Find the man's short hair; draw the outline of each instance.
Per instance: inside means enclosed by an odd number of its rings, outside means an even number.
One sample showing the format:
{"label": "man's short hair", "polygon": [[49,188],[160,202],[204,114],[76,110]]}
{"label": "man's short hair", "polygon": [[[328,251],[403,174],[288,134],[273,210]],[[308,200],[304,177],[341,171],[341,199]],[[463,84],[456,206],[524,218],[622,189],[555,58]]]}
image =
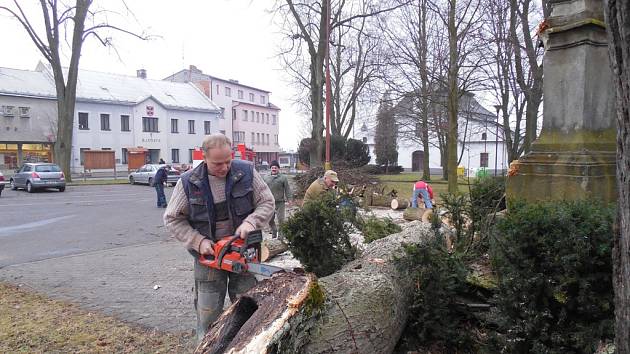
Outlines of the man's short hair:
{"label": "man's short hair", "polygon": [[232,144],[231,140],[226,136],[222,134],[214,134],[208,135],[204,138],[202,145],[202,150],[206,153],[209,149],[227,147],[231,148]]}

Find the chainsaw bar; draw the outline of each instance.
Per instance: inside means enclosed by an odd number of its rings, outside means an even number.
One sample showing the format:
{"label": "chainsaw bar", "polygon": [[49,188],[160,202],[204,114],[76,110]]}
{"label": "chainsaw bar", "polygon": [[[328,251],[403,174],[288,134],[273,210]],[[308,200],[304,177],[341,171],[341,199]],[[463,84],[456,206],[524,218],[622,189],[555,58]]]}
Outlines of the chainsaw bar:
{"label": "chainsaw bar", "polygon": [[278,267],[265,264],[250,262],[252,263],[247,263],[247,271],[251,273],[257,274],[266,277],[270,277],[274,274],[280,272],[285,272],[285,269],[283,268]]}

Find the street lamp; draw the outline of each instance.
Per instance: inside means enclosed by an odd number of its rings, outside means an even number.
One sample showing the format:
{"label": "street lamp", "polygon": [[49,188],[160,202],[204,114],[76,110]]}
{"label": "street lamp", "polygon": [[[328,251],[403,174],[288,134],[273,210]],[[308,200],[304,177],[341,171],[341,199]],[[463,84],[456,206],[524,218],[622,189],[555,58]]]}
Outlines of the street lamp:
{"label": "street lamp", "polygon": [[497,176],[497,171],[498,151],[498,140],[499,120],[499,113],[502,107],[501,105],[495,105],[494,107],[496,111],[497,121],[496,121],[495,142],[495,161],[494,176]]}

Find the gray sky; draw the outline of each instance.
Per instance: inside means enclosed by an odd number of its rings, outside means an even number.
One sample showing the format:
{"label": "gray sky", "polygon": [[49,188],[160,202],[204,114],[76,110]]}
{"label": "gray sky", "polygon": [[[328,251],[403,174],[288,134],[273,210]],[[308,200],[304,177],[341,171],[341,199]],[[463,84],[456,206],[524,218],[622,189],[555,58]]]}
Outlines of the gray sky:
{"label": "gray sky", "polygon": [[[102,0],[97,4],[116,5],[120,10],[121,16],[112,16],[112,22],[131,29],[143,29],[157,38],[147,41],[142,41],[121,33],[113,33],[113,39],[117,52],[105,48],[93,37],[84,44],[80,67],[85,69],[131,75],[135,75],[135,69],[146,68],[150,79],[161,79],[190,65],[195,65],[205,73],[226,79],[235,79],[244,84],[271,91],[271,102],[281,107],[280,142],[283,149],[296,149],[300,138],[299,127],[304,119],[290,103],[291,92],[285,76],[275,56],[278,34],[272,23],[272,15],[266,11],[273,5],[273,0],[182,0],[178,1],[154,0],[126,0],[127,4],[135,17],[124,12],[119,1]],[[39,60],[44,59],[19,24],[5,15],[0,15],[1,46],[0,66],[13,68],[33,70]],[[39,1],[28,0],[19,2],[31,13],[36,14],[36,21],[43,21],[37,6]]]}

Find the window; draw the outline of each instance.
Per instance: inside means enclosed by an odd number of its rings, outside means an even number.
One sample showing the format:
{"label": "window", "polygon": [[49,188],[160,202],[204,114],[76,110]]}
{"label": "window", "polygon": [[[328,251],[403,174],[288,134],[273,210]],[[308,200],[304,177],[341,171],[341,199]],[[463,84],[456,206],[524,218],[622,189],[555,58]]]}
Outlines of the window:
{"label": "window", "polygon": [[278,145],[278,136],[276,133],[274,136],[274,144],[277,145]]}
{"label": "window", "polygon": [[363,137],[362,139],[363,143],[367,144],[367,137]]}
{"label": "window", "polygon": [[244,96],[243,91],[244,90],[238,90],[238,99],[243,99]]}
{"label": "window", "polygon": [[270,144],[270,140],[269,137],[270,139],[270,134],[266,134],[266,145],[269,145]]}
{"label": "window", "polygon": [[143,132],[158,132],[158,118],[148,117],[144,117],[142,118],[143,122]]}
{"label": "window", "polygon": [[251,143],[252,145],[255,144],[255,134],[253,131],[251,134]]}
{"label": "window", "polygon": [[204,131],[205,135],[210,135],[211,133],[211,122],[209,121],[204,121]]}
{"label": "window", "polygon": [[220,93],[220,89],[218,83],[216,86],[216,94],[219,95]]}
{"label": "window", "polygon": [[254,102],[254,95],[255,94],[251,93],[249,95],[249,101]]}
{"label": "window", "polygon": [[171,119],[171,133],[178,133],[178,119]]}
{"label": "window", "polygon": [[100,114],[101,128],[102,131],[109,131],[110,129],[109,118],[109,114]]}
{"label": "window", "polygon": [[[130,130],[129,119],[129,115],[122,115],[120,116],[121,120],[121,131],[124,131],[129,132]],[[126,163],[125,161],[124,163]]]}
{"label": "window", "polygon": [[233,141],[236,143],[244,143],[245,141],[245,132],[241,131],[234,131],[233,134]]}
{"label": "window", "polygon": [[89,125],[88,113],[83,112],[79,112],[78,115],[79,119],[79,124],[78,126],[79,130],[87,130],[89,129]]}
{"label": "window", "polygon": [[263,94],[262,96],[261,94],[260,99],[261,104],[265,104],[266,102],[266,98]]}
{"label": "window", "polygon": [[229,87],[225,87],[225,96],[230,97],[231,97],[231,88]]}
{"label": "window", "polygon": [[488,153],[484,152],[485,153],[480,153],[480,167],[488,167]]}
{"label": "window", "polygon": [[238,119],[236,117],[236,109],[232,109],[232,114],[233,120],[234,120]]}
{"label": "window", "polygon": [[226,135],[226,131],[224,130],[220,130],[219,133],[225,135]]}
{"label": "window", "polygon": [[191,134],[195,134],[195,121],[193,120],[188,120],[188,133]]}
{"label": "window", "polygon": [[179,163],[179,149],[172,149],[172,163]]}
{"label": "window", "polygon": [[220,107],[221,113],[220,112],[220,117],[221,119],[225,119],[225,109],[224,107]]}
{"label": "window", "polygon": [[243,110],[243,121],[246,121],[244,122],[248,121],[248,112],[247,110]]}
{"label": "window", "polygon": [[272,115],[272,125],[276,125],[276,115]]}
{"label": "window", "polygon": [[2,112],[5,117],[13,117],[15,114],[15,107],[13,106],[3,106],[3,110]]}
{"label": "window", "polygon": [[256,123],[260,123],[260,113],[258,112],[256,112]]}
{"label": "window", "polygon": [[107,151],[111,151],[111,148],[106,147],[102,147],[104,148],[101,148],[101,150]]}
{"label": "window", "polygon": [[259,144],[260,144],[260,133],[256,133],[256,143]]}
{"label": "window", "polygon": [[188,154],[189,158],[189,163],[193,163],[193,155],[194,149],[188,149],[189,155]]}
{"label": "window", "polygon": [[485,133],[482,133],[481,140],[487,140],[487,133],[483,132]]}
{"label": "window", "polygon": [[24,118],[28,118],[30,115],[30,107],[19,107],[19,111],[20,117]]}
{"label": "window", "polygon": [[84,152],[90,150],[90,148],[80,148],[80,165],[84,165]]}
{"label": "window", "polygon": [[251,111],[251,116],[250,121],[253,122],[254,122],[254,113],[255,112]]}
{"label": "window", "polygon": [[127,158],[127,154],[128,152],[126,148],[123,148],[121,149],[122,153],[122,160],[121,158],[122,164],[127,164],[128,162]]}
{"label": "window", "polygon": [[270,122],[269,118],[269,114],[267,112],[266,117],[266,124],[269,124]]}

